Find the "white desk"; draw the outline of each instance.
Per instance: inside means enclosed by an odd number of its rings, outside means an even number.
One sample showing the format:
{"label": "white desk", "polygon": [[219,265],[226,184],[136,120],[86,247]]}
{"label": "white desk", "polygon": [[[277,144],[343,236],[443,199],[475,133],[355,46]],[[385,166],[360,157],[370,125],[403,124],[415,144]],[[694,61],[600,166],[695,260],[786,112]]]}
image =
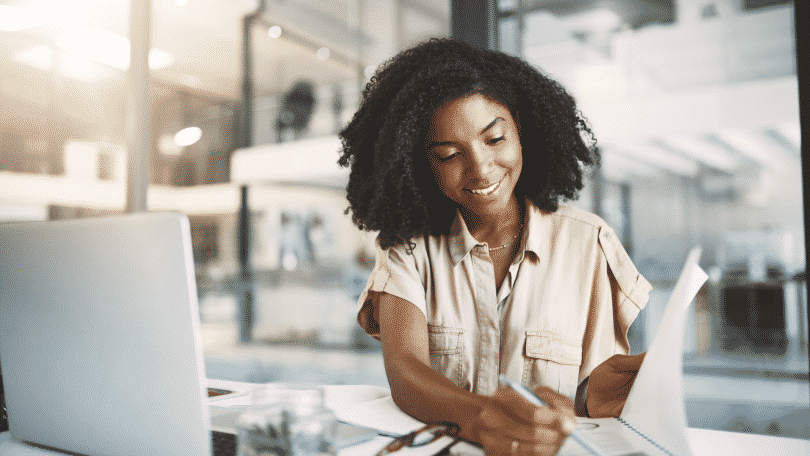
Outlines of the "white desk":
{"label": "white desk", "polygon": [[[695,456],[771,456],[810,455],[810,440],[701,429],[688,428],[688,436]],[[52,456],[65,453],[55,452],[25,444],[14,439],[9,432],[0,433],[0,456]],[[385,390],[377,387],[364,388],[338,387],[337,400],[346,402],[370,400],[378,396]],[[339,456],[372,456],[391,439],[381,437],[341,451]],[[210,380],[209,387],[247,392],[252,385],[245,383]],[[245,405],[238,398],[219,400],[215,398],[210,403],[220,414],[226,405],[237,410]]]}
{"label": "white desk", "polygon": [[[696,456],[729,456],[762,455],[775,456],[806,455],[810,454],[810,441],[806,440],[749,434],[745,434],[690,428],[688,431]],[[52,456],[62,454],[21,443],[12,438],[8,432],[0,433],[0,455],[7,456]],[[341,452],[339,456],[373,456],[388,440],[381,437]]]}

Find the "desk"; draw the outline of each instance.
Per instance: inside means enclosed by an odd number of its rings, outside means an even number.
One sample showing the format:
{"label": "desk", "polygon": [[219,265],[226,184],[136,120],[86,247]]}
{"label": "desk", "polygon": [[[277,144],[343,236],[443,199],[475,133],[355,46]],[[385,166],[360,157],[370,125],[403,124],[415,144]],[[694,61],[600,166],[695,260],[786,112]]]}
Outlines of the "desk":
{"label": "desk", "polygon": [[[693,428],[689,428],[687,432],[695,456],[769,456],[810,455],[810,440],[799,439]],[[0,456],[52,456],[65,454],[47,450],[22,443],[11,437],[10,432],[2,432],[0,436]],[[378,387],[358,388],[339,386],[340,390],[338,395],[341,401],[359,401],[372,399],[379,396],[385,390]],[[391,439],[381,437],[341,451],[338,456],[372,456]],[[208,387],[228,389],[244,393],[248,391],[251,385],[246,383],[210,380]],[[228,402],[215,400],[210,403],[212,408],[217,406],[220,411]],[[239,403],[235,397],[231,404]]]}

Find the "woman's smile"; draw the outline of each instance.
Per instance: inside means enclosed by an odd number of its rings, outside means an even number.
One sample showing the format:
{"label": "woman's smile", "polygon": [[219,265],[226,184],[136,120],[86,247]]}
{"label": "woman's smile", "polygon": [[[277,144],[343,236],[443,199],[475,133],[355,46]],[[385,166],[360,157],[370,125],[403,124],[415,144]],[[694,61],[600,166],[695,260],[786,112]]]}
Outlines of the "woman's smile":
{"label": "woman's smile", "polygon": [[487,186],[480,186],[476,188],[466,188],[466,190],[476,195],[491,196],[500,186],[500,181],[499,181]]}

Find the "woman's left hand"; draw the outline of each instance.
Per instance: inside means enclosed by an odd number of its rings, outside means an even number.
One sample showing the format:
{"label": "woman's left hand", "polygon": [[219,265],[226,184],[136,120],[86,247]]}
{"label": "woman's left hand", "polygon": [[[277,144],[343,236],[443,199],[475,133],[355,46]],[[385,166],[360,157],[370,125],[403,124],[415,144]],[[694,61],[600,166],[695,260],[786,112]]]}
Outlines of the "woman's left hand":
{"label": "woman's left hand", "polygon": [[618,417],[622,412],[624,405],[637,373],[647,353],[642,353],[632,356],[616,354],[612,356],[592,370],[588,382],[588,388],[586,402],[588,413],[591,418]]}

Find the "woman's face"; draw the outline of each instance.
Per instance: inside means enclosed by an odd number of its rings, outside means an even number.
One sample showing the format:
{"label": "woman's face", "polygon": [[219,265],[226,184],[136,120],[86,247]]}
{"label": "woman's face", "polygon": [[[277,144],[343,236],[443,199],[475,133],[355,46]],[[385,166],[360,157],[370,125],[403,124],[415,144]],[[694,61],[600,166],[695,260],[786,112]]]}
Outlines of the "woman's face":
{"label": "woman's face", "polygon": [[522,154],[518,126],[507,107],[479,93],[454,100],[439,108],[433,115],[426,141],[426,147],[430,165],[441,191],[471,215],[482,217],[505,214],[513,203],[514,189],[522,170]]}

